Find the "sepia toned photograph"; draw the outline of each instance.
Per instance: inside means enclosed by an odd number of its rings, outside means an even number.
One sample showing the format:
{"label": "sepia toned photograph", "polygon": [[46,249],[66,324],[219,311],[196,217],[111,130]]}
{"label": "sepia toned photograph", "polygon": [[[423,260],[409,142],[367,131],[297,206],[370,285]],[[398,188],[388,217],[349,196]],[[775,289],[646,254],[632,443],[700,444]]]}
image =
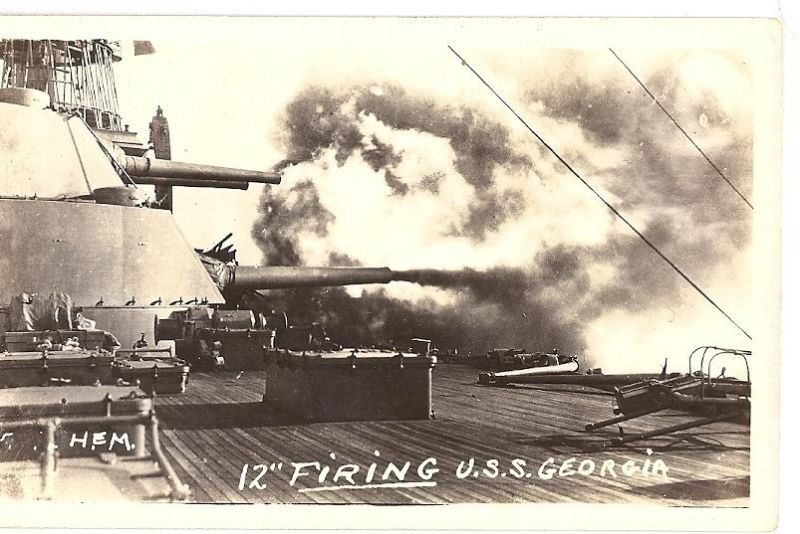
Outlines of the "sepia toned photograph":
{"label": "sepia toned photograph", "polygon": [[[93,504],[110,513],[118,503],[166,503],[179,514],[201,514],[203,504],[280,504],[286,513],[307,514],[307,504],[326,514],[373,505],[365,515],[425,512],[447,513],[451,505],[517,504],[534,515],[539,506],[562,503],[601,511],[622,505],[707,520],[715,513],[732,514],[717,526],[774,521],[779,295],[780,177],[780,22],[766,20],[328,19],[2,17],[0,40],[0,498],[12,505]],[[449,525],[471,528],[504,519],[491,515]],[[618,527],[655,528],[643,512]],[[567,515],[549,516],[547,525],[581,526]]]}

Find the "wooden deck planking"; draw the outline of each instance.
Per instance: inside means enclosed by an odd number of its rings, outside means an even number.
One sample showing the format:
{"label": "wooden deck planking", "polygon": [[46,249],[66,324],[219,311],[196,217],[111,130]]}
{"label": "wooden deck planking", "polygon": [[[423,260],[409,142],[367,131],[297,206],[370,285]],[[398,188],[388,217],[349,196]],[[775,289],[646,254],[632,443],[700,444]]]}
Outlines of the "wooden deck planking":
{"label": "wooden deck planking", "polygon": [[[493,388],[476,385],[477,370],[455,365],[440,365],[435,369],[433,393],[436,421],[334,423],[293,425],[287,416],[268,412],[260,403],[264,385],[263,372],[204,374],[192,374],[187,394],[157,398],[165,445],[180,474],[193,489],[196,500],[207,502],[445,503],[452,502],[661,502],[667,504],[708,504],[707,499],[734,499],[735,504],[746,503],[749,468],[749,428],[743,425],[720,423],[611,450],[588,451],[586,443],[617,434],[616,426],[589,434],[582,431],[586,423],[611,417],[611,396],[580,388],[562,386]],[[421,459],[436,456],[440,470],[436,487],[331,491],[299,493],[297,489],[317,485],[313,477],[303,477],[295,488],[287,483],[292,470],[262,478],[265,489],[237,489],[243,464],[325,460],[335,467],[349,461],[365,467],[373,461],[376,448],[384,460],[412,460],[412,470]],[[506,471],[512,458],[524,458],[531,472],[551,456],[562,462],[571,457],[593,459],[599,465],[608,458],[619,464],[631,459],[642,465],[649,448],[669,466],[669,479],[641,476],[568,476],[545,480],[521,480],[511,477],[459,479],[453,474],[460,461],[474,457],[480,462],[495,457]],[[623,424],[628,433],[646,431],[687,420],[684,414],[668,413],[653,415]],[[331,451],[337,455],[336,462],[329,459]]]}
{"label": "wooden deck planking", "polygon": [[[528,405],[521,410],[512,402],[490,403],[485,409],[494,414],[490,420],[480,420],[477,426],[490,426],[511,441],[524,440],[537,435],[551,435],[553,431],[563,433],[567,439],[578,440],[585,438],[596,439],[591,436],[615,435],[615,426],[589,434],[579,434],[586,422],[599,420],[610,417],[611,396],[578,394],[581,400],[578,420],[564,417],[564,399],[559,399],[559,404],[538,402],[532,411],[529,406],[532,393],[556,396],[564,392],[553,392],[537,388],[502,388],[506,395],[498,396],[506,401],[515,395]],[[720,439],[725,447],[747,447],[747,439],[743,444],[741,436],[747,433],[747,428],[731,423],[718,423],[706,429],[680,433],[673,436],[708,437],[713,435]],[[652,415],[623,425],[630,431],[647,431],[685,420],[685,415],[672,412]],[[698,457],[684,457],[682,464],[691,469],[701,469],[717,454],[712,451],[699,451]],[[746,467],[749,460],[748,451],[728,451],[729,459],[737,463],[733,470],[733,474]],[[676,437],[654,438],[645,445],[631,444],[629,449],[643,451],[654,443],[665,443],[669,441],[676,441]],[[455,401],[463,414],[471,411],[479,417],[481,408],[459,401]],[[527,435],[519,434],[522,425]],[[570,400],[574,401],[576,393],[572,392]],[[720,464],[719,469],[725,471],[725,464]],[[592,396],[600,401],[592,403]],[[520,418],[525,420],[520,426]]]}

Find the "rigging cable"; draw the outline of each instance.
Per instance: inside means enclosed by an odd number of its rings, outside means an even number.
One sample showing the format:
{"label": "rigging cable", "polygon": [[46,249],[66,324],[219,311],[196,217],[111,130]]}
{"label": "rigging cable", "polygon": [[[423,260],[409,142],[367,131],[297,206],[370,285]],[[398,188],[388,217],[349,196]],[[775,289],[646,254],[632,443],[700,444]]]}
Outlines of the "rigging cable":
{"label": "rigging cable", "polygon": [[[117,174],[127,185],[138,186],[127,171],[125,169],[123,165],[119,163],[115,157],[103,143],[91,127],[80,113],[74,110],[69,114],[69,118],[76,118],[83,123],[87,130],[94,139],[101,150],[108,159]],[[67,120],[67,124],[69,128],[69,124]]]}
{"label": "rigging cable", "polygon": [[680,125],[649,90],[645,85],[619,56],[613,49],[609,48],[609,50],[635,80],[678,129],[698,151],[717,173],[750,208],[752,210],[753,206],[749,200],[743,195],[712,161],[700,147],[696,143],[692,138]]}
{"label": "rigging cable", "polygon": [[544,140],[484,78],[471,66],[465,60],[453,47],[448,45],[448,47],[453,53],[504,105],[525,127],[543,145],[579,180],[610,210],[686,281],[749,339],[753,338],[701,288],[671,260],[663,253],[596,190],[582,177]]}

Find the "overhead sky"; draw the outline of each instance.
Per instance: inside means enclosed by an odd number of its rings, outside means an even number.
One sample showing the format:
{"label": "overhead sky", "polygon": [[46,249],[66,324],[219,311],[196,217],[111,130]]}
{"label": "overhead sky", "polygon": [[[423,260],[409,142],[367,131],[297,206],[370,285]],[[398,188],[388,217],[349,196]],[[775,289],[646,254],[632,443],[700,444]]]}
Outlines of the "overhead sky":
{"label": "overhead sky", "polygon": [[232,231],[241,264],[384,265],[399,269],[436,269],[460,272],[456,279],[436,279],[438,288],[399,283],[336,294],[337,302],[399,311],[377,316],[376,325],[406,333],[397,323],[424,317],[441,348],[486,349],[486,343],[581,352],[606,369],[651,369],[666,357],[683,368],[687,352],[700,343],[748,347],[747,339],[628,230],[527,131],[446,47],[452,44],[553,147],[744,326],[751,324],[751,211],[666,118],[606,48],[609,43],[746,197],[752,198],[754,73],[750,55],[727,39],[722,47],[710,41],[663,37],[650,48],[610,38],[543,40],[534,30],[514,23],[507,32],[482,33],[428,23],[412,32],[409,25],[327,24],[273,24],[260,34],[234,39],[199,34],[188,40],[153,40],[156,54],[126,58],[116,69],[123,116],[146,139],[148,119],[159,104],[170,122],[174,159],[264,170],[289,157],[281,186],[252,185],[247,192],[181,188],[175,194],[175,215],[191,244],[203,248]]}

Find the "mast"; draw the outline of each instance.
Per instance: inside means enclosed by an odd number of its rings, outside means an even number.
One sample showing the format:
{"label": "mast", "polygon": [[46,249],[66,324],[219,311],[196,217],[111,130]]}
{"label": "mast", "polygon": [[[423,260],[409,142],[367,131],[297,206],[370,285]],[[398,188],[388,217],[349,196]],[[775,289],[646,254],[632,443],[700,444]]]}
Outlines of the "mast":
{"label": "mast", "polygon": [[[163,114],[162,108],[158,106],[156,114],[152,119],[149,126],[150,132],[149,142],[153,145],[154,158],[158,159],[171,160],[171,148],[169,128],[167,119]],[[172,185],[155,185],[155,193],[157,202],[161,209],[169,210],[172,213],[173,207]]]}
{"label": "mast", "polygon": [[40,40],[6,39],[0,41],[0,88],[35,89],[49,94],[54,109],[79,115],[91,128],[116,132],[125,131],[118,108],[118,102],[112,64],[120,60],[117,44],[103,39],[79,40]]}

